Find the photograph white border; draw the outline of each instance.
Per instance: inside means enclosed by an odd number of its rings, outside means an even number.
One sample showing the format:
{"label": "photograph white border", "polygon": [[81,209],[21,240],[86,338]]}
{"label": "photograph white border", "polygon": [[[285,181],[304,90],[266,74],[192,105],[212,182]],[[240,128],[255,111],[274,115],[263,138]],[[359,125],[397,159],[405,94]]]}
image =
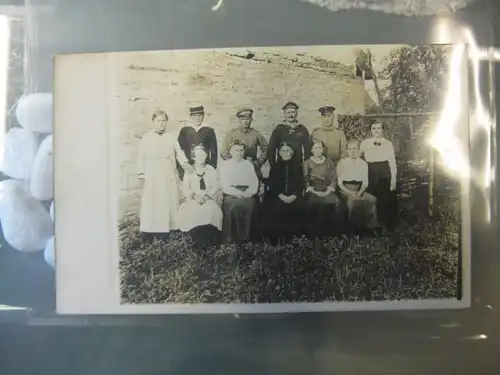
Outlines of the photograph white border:
{"label": "photograph white border", "polygon": [[[470,307],[470,240],[471,234],[470,179],[462,179],[462,299],[349,302],[231,304],[121,304],[120,286],[118,228],[118,181],[119,165],[113,155],[114,126],[110,126],[117,118],[117,101],[115,97],[116,71],[112,68],[115,55],[135,52],[58,55],[54,61],[54,151],[55,155],[54,168],[56,236],[55,241],[56,276],[56,313],[61,314],[198,314],[290,313],[301,312],[453,309]],[[463,94],[455,107],[462,109],[460,117],[467,126],[462,126],[464,139],[469,139],[470,115],[467,51],[464,47],[460,83]],[[466,149],[465,160],[469,160],[470,149]],[[270,50],[284,47],[265,47]]]}

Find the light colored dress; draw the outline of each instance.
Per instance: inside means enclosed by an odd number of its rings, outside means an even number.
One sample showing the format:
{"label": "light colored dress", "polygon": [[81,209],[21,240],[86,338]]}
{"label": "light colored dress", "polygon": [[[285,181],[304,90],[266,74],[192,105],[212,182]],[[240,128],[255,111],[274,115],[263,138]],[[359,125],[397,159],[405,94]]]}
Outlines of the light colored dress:
{"label": "light colored dress", "polygon": [[178,186],[180,182],[176,166],[176,159],[182,165],[188,162],[179,145],[175,136],[167,133],[160,134],[152,130],[146,133],[139,142],[138,169],[139,178],[145,179],[142,195],[140,213],[140,231],[151,233],[166,233],[176,228],[175,220],[179,204],[179,190]]}
{"label": "light colored dress", "polygon": [[[219,188],[217,180],[217,173],[212,166],[206,164],[206,170],[202,173],[193,173],[185,175],[182,186],[182,190],[185,200],[181,205],[178,212],[177,221],[178,230],[187,231],[199,226],[212,225],[221,231],[222,227],[222,211],[216,201]],[[198,195],[205,195],[208,199],[205,203],[201,204],[193,198],[195,194]]]}

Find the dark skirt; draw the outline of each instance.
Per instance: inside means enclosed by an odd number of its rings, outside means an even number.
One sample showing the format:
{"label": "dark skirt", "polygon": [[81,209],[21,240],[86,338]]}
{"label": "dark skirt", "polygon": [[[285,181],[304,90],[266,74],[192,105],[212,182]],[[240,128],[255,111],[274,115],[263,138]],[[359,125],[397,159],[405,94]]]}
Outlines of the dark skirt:
{"label": "dark skirt", "polygon": [[266,198],[259,209],[258,221],[259,233],[261,239],[270,241],[273,244],[290,242],[296,236],[301,236],[305,234],[305,208],[303,200],[300,198],[289,204],[285,203],[278,198]]}
{"label": "dark skirt", "polygon": [[254,210],[258,197],[246,198],[239,198],[228,195],[224,195],[222,208],[223,212],[222,237],[223,243],[229,243],[233,242],[240,243],[250,240],[251,227],[254,217]]}
{"label": "dark skirt", "polygon": [[[377,202],[376,197],[365,191],[362,196],[357,197],[347,194],[341,190],[340,195],[344,199],[348,213],[348,217],[351,228],[355,230],[372,229],[378,227],[377,210],[376,206]],[[360,182],[344,182],[344,186],[349,190],[355,192],[359,191],[361,184]]]}
{"label": "dark skirt", "polygon": [[310,192],[307,193],[305,202],[307,218],[307,232],[310,237],[316,237],[335,236],[344,233],[345,229],[345,211],[344,206],[338,196],[333,192],[326,197],[319,197]]}
{"label": "dark skirt", "polygon": [[367,191],[377,199],[377,214],[379,221],[387,226],[392,226],[396,222],[398,210],[396,192],[390,190],[390,185],[391,177],[390,168],[388,162],[374,162],[372,163],[368,163],[369,171],[369,185]]}
{"label": "dark skirt", "polygon": [[201,249],[205,249],[209,247],[219,246],[221,242],[221,232],[218,228],[214,226],[209,224],[209,225],[198,226],[192,229],[188,232],[194,242],[193,247]]}

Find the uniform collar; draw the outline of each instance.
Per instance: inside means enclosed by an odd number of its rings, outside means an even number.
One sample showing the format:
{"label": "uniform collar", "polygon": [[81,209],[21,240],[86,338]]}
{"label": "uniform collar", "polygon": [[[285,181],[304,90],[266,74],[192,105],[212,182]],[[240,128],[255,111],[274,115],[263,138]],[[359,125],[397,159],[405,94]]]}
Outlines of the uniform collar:
{"label": "uniform collar", "polygon": [[322,126],[319,128],[325,131],[332,131],[341,130],[336,127],[334,126],[329,127]]}
{"label": "uniform collar", "polygon": [[202,124],[199,126],[191,125],[192,128],[197,131],[203,128],[207,127],[207,125],[203,124]]}
{"label": "uniform collar", "polygon": [[252,127],[246,128],[242,126],[238,127],[239,130],[244,133],[249,133],[253,131],[253,128]]}

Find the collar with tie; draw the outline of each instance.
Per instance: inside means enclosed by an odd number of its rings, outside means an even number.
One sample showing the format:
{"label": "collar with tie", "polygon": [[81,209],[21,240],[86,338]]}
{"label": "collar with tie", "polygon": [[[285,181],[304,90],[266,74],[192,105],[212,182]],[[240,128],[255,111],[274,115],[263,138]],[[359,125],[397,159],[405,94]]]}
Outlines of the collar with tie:
{"label": "collar with tie", "polygon": [[200,186],[200,190],[206,190],[206,184],[204,178],[205,172],[201,173],[196,173],[197,177],[199,178]]}
{"label": "collar with tie", "polygon": [[379,141],[375,141],[373,142],[374,146],[380,146],[383,144]]}

